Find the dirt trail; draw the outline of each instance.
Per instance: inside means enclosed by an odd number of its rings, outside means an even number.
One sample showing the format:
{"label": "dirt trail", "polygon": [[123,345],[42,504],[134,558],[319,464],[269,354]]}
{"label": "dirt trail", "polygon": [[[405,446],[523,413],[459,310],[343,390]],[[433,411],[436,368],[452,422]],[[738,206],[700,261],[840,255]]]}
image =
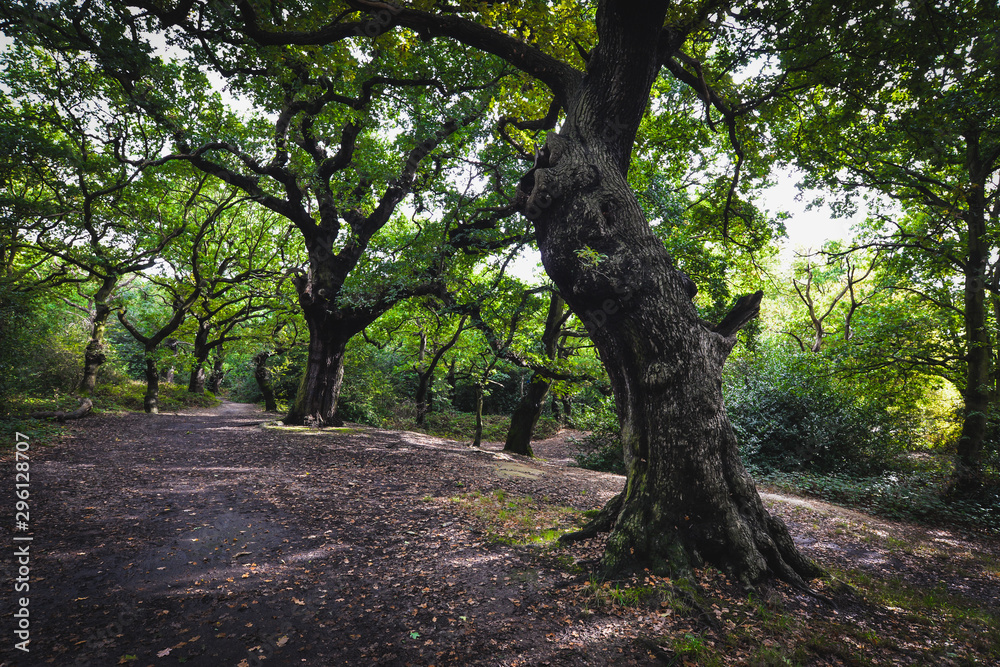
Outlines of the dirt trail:
{"label": "dirt trail", "polygon": [[183,664],[219,667],[259,664],[510,664],[534,645],[559,654],[558,643],[550,641],[565,631],[561,621],[533,613],[529,631],[524,628],[526,610],[546,599],[540,590],[563,578],[560,571],[534,568],[528,585],[508,578],[526,568],[518,548],[485,543],[474,527],[462,527],[462,512],[434,500],[465,491],[504,488],[586,508],[598,506],[620,486],[620,478],[592,474],[561,479],[546,461],[518,463],[538,471],[534,476],[506,476],[503,465],[513,459],[425,435],[368,429],[332,429],[321,432],[279,430],[261,425],[273,417],[246,405],[225,403],[218,408],[177,414],[105,416],[74,423],[70,440],[35,454],[32,463],[34,550],[31,589],[32,637],[30,660],[4,648],[2,665],[168,665]]}
{"label": "dirt trail", "polygon": [[[580,614],[579,598],[570,593],[567,563],[590,564],[602,549],[600,539],[576,544],[555,554],[486,539],[482,526],[454,497],[498,490],[580,510],[598,508],[622,487],[623,477],[566,467],[576,434],[564,433],[534,446],[542,459],[525,459],[421,434],[357,427],[316,431],[269,427],[274,417],[247,405],[224,403],[218,408],[178,414],[99,416],[75,422],[65,442],[32,451],[31,652],[12,651],[9,639],[0,648],[0,667],[48,665],[248,667],[252,665],[607,665],[648,664],[651,654],[609,616]],[[794,505],[774,495],[767,502],[791,524],[798,543],[811,555],[833,564],[868,554],[873,571],[891,567],[972,587],[975,595],[998,595],[990,578],[954,568],[972,544],[946,531],[925,536],[951,560],[928,571],[926,554],[893,553],[873,542],[835,534],[815,525],[824,507]],[[11,488],[4,491],[2,531],[13,525]],[[6,573],[14,570],[8,549],[2,558]]]}

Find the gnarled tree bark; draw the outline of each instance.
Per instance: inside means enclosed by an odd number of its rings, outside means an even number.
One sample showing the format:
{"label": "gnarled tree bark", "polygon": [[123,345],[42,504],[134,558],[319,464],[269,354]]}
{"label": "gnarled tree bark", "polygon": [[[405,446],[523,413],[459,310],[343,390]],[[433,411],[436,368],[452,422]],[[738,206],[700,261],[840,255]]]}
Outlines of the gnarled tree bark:
{"label": "gnarled tree bark", "polygon": [[680,46],[677,34],[662,28],[667,2],[642,3],[603,1],[598,11],[599,42],[588,61],[587,75],[566,99],[567,119],[558,133],[550,133],[534,168],[522,180],[519,188],[526,215],[533,220],[545,269],[576,314],[586,323],[609,374],[622,430],[627,479],[602,562],[607,573],[637,570],[676,574],[709,563],[751,584],[774,575],[801,586],[821,570],[797,551],[784,524],[767,512],[743,464],[723,404],[721,373],[739,330],[757,313],[762,293],[742,297],[723,322],[715,326],[699,318],[682,276],[662,244],[651,231],[626,180],[632,143],[661,62]]}

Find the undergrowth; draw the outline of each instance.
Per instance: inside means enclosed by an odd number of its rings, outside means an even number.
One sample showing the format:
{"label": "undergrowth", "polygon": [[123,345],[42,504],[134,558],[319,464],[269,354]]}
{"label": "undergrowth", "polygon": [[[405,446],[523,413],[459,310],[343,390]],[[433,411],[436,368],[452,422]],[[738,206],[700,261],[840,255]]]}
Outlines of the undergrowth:
{"label": "undergrowth", "polygon": [[[388,428],[420,432],[439,437],[462,441],[471,440],[475,431],[475,414],[451,411],[441,411],[426,414],[424,425],[417,425],[412,418],[402,419],[393,424]],[[492,442],[505,442],[510,422],[510,415],[483,415],[483,441]],[[560,428],[559,421],[547,416],[542,416],[538,421],[533,436],[533,440],[541,440],[553,436]]]}
{"label": "undergrowth", "polygon": [[[6,414],[0,415],[0,449],[12,444],[17,433],[25,434],[34,445],[50,443],[65,431],[65,426],[52,419],[37,419],[26,417],[31,413],[45,411],[73,411],[81,404],[76,396],[61,392],[54,392],[47,396],[23,394],[5,397]],[[127,380],[118,383],[99,385],[92,396],[94,414],[134,411],[143,411],[143,400],[147,386],[143,382]],[[159,410],[164,411],[175,411],[187,408],[215,407],[221,402],[211,393],[193,394],[188,392],[186,386],[165,383],[160,385],[159,398]]]}
{"label": "undergrowth", "polygon": [[934,525],[957,525],[983,532],[1000,534],[1000,486],[986,487],[976,498],[948,499],[944,494],[948,479],[945,471],[890,471],[877,476],[857,477],[838,473],[782,472],[751,469],[751,473],[761,483],[792,493],[811,496],[893,520],[905,520]]}

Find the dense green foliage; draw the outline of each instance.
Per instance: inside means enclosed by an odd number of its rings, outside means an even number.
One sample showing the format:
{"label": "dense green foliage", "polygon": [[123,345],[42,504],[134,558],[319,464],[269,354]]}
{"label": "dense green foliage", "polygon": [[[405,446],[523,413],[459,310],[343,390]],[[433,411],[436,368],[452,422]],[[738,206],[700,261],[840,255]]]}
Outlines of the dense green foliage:
{"label": "dense green foliage", "polygon": [[885,470],[905,451],[919,445],[917,416],[900,408],[893,392],[859,378],[838,376],[838,368],[831,360],[808,353],[796,353],[780,349],[764,349],[736,360],[728,368],[727,405],[747,463],[765,470],[833,472],[864,474]]}
{"label": "dense green foliage", "polygon": [[[548,130],[564,117],[540,82],[474,47],[406,29],[324,42],[312,32],[329,20],[330,6],[304,2],[277,12],[274,28],[302,30],[291,42],[250,38],[226,3],[194,3],[200,23],[121,3],[10,3],[0,17],[15,43],[3,48],[0,144],[0,414],[8,420],[36,409],[72,407],[88,359],[96,359],[97,409],[142,409],[141,380],[161,380],[160,408],[213,404],[213,391],[184,393],[198,371],[232,400],[263,402],[268,392],[287,413],[309,365],[310,329],[327,316],[348,328],[337,414],[345,420],[471,440],[478,420],[485,440],[502,440],[507,421],[536,372],[552,380],[537,436],[565,424],[588,432],[578,462],[586,467],[624,472],[620,427],[604,369],[578,316],[563,319],[552,353],[541,342],[552,284],[513,274],[514,257],[535,243],[533,227],[518,215],[513,193]],[[1000,299],[996,9],[973,3],[802,3],[782,0],[741,11],[673,7],[670,21],[698,16],[678,69],[657,79],[635,143],[628,179],[655,234],[699,290],[693,301],[706,321],[719,322],[738,293],[766,290],[763,318],[748,327],[724,377],[729,414],[747,464],[766,481],[898,515],[964,519],[977,526],[995,518],[1000,474],[1000,373],[996,337]],[[845,215],[868,193],[869,216],[854,239],[781,265],[777,251],[784,215],[767,215],[753,202],[777,163],[793,164]],[[452,9],[578,67],[596,39],[591,3],[463,3]],[[979,486],[961,503],[944,500],[955,453]],[[151,46],[162,21],[175,21],[171,56]],[[600,270],[602,253],[586,245],[576,255]],[[370,14],[333,2],[366,27]],[[226,79],[227,99],[206,72]]]}

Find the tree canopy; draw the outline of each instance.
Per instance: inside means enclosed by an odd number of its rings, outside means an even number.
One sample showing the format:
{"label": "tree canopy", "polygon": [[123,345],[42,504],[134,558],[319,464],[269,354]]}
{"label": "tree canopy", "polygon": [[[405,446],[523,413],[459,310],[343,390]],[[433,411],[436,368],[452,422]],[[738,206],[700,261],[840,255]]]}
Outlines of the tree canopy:
{"label": "tree canopy", "polygon": [[[127,2],[11,2],[0,8],[0,28],[15,40],[3,56],[5,126],[3,296],[71,286],[92,304],[81,391],[92,392],[108,350],[105,331],[111,313],[142,347],[147,410],[154,411],[163,358],[189,347],[189,387],[202,392],[212,353],[222,373],[225,349],[244,359],[262,393],[274,403],[274,367],[295,367],[300,377],[285,424],[336,425],[351,352],[367,360],[366,377],[402,368],[421,426],[444,380],[454,398],[462,377],[472,393],[478,445],[491,388],[520,387],[507,445],[524,455],[550,387],[562,398],[579,391],[613,396],[626,488],[576,538],[610,530],[603,570],[684,573],[707,562],[750,584],[777,577],[803,589],[819,572],[765,508],[743,461],[737,436],[753,440],[743,421],[735,433],[724,405],[723,369],[741,338],[740,365],[764,345],[818,356],[800,372],[857,375],[867,367],[944,378],[961,394],[963,415],[951,491],[961,494],[982,488],[1000,391],[995,335],[1000,304],[996,236],[999,215],[995,8],[971,2],[767,2],[745,7],[723,2],[432,2],[131,1]],[[784,343],[768,340],[757,317],[774,285],[782,215],[766,215],[754,199],[782,164],[795,164],[846,213],[865,194],[871,215],[857,240],[796,264],[784,287],[791,316],[778,324]],[[509,271],[524,249],[537,249],[549,281],[528,285]],[[870,418],[893,430],[888,413],[848,409],[862,426]],[[137,314],[134,273],[154,305]],[[373,406],[348,403],[348,414],[371,414]],[[850,391],[833,380],[815,391]]]}

